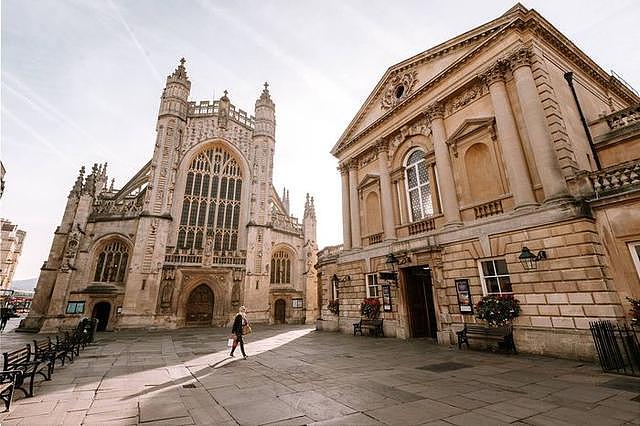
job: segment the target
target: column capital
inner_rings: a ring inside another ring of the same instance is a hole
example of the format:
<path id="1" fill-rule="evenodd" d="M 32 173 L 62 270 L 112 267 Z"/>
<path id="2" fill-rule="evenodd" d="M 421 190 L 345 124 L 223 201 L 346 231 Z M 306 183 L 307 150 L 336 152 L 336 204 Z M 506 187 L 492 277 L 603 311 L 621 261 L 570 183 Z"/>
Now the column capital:
<path id="1" fill-rule="evenodd" d="M 337 166 L 337 170 L 339 171 L 341 175 L 344 175 L 348 173 L 348 163 L 342 163 Z"/>
<path id="2" fill-rule="evenodd" d="M 479 75 L 479 79 L 488 87 L 497 82 L 505 82 L 505 73 L 507 69 L 508 62 L 502 59 L 497 61 L 486 70 Z"/>
<path id="3" fill-rule="evenodd" d="M 357 171 L 359 167 L 359 159 L 357 158 L 352 158 L 346 164 L 349 170 L 349 171 L 354 170 L 356 170 Z"/>
<path id="4" fill-rule="evenodd" d="M 511 54 L 507 59 L 509 66 L 513 71 L 523 66 L 531 66 L 532 49 L 526 46 L 520 48 Z"/>
<path id="5" fill-rule="evenodd" d="M 436 119 L 444 119 L 444 103 L 437 101 L 428 106 L 425 111 L 425 115 L 430 122 Z"/>
<path id="6" fill-rule="evenodd" d="M 387 140 L 383 138 L 379 138 L 373 145 L 376 152 L 376 153 L 385 152 L 383 153 L 388 153 L 389 144 L 388 140 Z"/>

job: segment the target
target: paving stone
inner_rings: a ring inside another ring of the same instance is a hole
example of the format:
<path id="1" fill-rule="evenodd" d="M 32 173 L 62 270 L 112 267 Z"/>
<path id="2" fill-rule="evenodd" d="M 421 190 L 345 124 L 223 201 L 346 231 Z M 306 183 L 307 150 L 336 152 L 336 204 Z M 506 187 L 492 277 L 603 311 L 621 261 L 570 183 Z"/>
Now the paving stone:
<path id="1" fill-rule="evenodd" d="M 301 411 L 313 420 L 317 421 L 324 420 L 349 414 L 356 413 L 353 409 L 339 403 L 315 391 L 307 391 L 291 394 L 281 395 L 279 399 L 285 402 L 295 409 Z"/>
<path id="2" fill-rule="evenodd" d="M 236 421 L 243 425 L 258 425 L 283 421 L 294 418 L 303 416 L 304 413 L 295 409 L 289 405 L 275 397 L 250 402 L 228 405 L 226 407 Z"/>
<path id="3" fill-rule="evenodd" d="M 367 411 L 367 414 L 384 423 L 391 424 L 417 424 L 426 422 L 430 420 L 437 420 L 463 413 L 463 410 L 437 401 L 424 399 L 426 400 L 415 401 L 374 410 Z"/>
<path id="4" fill-rule="evenodd" d="M 184 417 L 188 417 L 188 412 L 184 405 L 180 402 L 174 402 L 152 399 L 147 400 L 141 400 L 139 404 L 140 410 L 140 422 L 146 422 L 170 419 Z"/>
<path id="5" fill-rule="evenodd" d="M 318 422 L 308 423 L 309 426 L 327 426 L 340 425 L 361 426 L 380 425 L 384 423 L 382 423 L 371 417 L 370 417 L 363 413 L 358 413 L 352 414 L 346 416 L 338 417 Z"/>

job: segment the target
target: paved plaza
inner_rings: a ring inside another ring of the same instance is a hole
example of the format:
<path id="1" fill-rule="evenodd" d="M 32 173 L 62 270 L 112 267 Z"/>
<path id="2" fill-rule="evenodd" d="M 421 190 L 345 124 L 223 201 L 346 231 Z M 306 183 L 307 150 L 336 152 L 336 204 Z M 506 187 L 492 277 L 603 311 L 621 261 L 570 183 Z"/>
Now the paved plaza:
<path id="1" fill-rule="evenodd" d="M 317 331 L 308 326 L 256 326 L 247 343 L 248 360 L 243 360 L 238 350 L 235 358 L 228 358 L 225 329 L 185 329 L 172 331 L 99 333 L 97 342 L 85 349 L 72 365 L 56 369 L 51 382 L 40 381 L 33 398 L 22 398 L 19 391 L 10 413 L 0 413 L 1 425 L 135 425 L 206 425 L 298 425 L 313 424 L 368 425 L 375 424 L 492 425 L 509 424 L 558 425 L 575 424 L 596 425 L 640 424 L 640 380 L 621 376 L 605 375 L 593 364 L 524 355 L 513 356 L 439 346 L 422 339 L 405 341 L 389 338 L 372 338 Z M 0 337 L 1 351 L 19 347 L 36 336 L 6 331 Z"/>

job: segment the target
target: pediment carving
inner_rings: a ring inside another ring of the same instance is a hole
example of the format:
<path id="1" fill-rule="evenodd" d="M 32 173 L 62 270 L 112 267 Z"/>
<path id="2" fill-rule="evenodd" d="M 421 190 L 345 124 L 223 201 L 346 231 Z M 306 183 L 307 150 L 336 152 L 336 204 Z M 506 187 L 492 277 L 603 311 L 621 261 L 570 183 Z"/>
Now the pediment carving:
<path id="1" fill-rule="evenodd" d="M 491 133 L 491 137 L 495 138 L 495 117 L 483 117 L 481 118 L 474 118 L 465 120 L 449 137 L 447 143 L 453 156 L 457 157 L 457 145 L 459 141 L 470 135 L 475 133 L 480 130 L 487 130 Z"/>
<path id="2" fill-rule="evenodd" d="M 389 139 L 389 161 L 392 160 L 399 146 L 407 139 L 414 136 L 421 135 L 427 137 L 431 135 L 431 129 L 426 118 L 418 120 L 411 124 L 404 125 L 393 135 Z M 427 138 L 427 142 L 426 151 L 428 152 L 433 150 L 433 146 L 431 138 Z"/>

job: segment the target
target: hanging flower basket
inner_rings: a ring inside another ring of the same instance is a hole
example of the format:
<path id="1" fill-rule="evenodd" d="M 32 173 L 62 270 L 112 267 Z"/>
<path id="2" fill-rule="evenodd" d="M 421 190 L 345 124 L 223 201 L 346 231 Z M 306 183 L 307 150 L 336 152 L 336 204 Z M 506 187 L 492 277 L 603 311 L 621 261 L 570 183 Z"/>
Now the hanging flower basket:
<path id="1" fill-rule="evenodd" d="M 380 306 L 381 306 L 380 302 L 378 298 L 365 298 L 361 305 L 361 315 L 369 319 L 374 319 L 378 317 L 380 310 Z"/>
<path id="2" fill-rule="evenodd" d="M 330 312 L 336 315 L 340 314 L 339 313 L 339 310 L 340 304 L 338 299 L 334 299 L 336 300 L 332 300 L 328 303 L 327 307 Z"/>
<path id="3" fill-rule="evenodd" d="M 483 320 L 490 326 L 498 327 L 508 324 L 515 318 L 519 316 L 521 310 L 520 308 L 519 301 L 512 296 L 514 295 L 486 295 L 476 304 L 476 318 Z"/>

